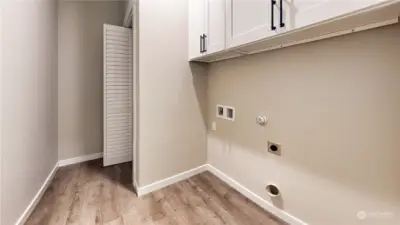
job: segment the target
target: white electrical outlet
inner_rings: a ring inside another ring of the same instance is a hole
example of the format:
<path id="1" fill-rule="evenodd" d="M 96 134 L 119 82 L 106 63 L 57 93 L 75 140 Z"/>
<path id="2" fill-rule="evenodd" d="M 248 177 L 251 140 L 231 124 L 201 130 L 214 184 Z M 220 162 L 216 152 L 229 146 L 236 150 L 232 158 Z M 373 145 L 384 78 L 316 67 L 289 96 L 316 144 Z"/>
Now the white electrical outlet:
<path id="1" fill-rule="evenodd" d="M 212 130 L 215 131 L 217 130 L 217 125 L 215 121 L 212 121 Z"/>

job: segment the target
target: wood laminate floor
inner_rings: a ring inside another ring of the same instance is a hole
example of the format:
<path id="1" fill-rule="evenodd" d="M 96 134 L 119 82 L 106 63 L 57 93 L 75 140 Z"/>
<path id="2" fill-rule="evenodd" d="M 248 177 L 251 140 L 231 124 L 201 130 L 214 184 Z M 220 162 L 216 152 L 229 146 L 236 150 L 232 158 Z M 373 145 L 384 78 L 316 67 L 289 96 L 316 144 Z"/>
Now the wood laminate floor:
<path id="1" fill-rule="evenodd" d="M 57 173 L 52 183 L 25 225 L 127 225 L 219 225 L 223 224 L 236 225 L 280 225 L 286 224 L 253 203 L 210 173 L 206 172 L 142 197 L 138 198 L 132 190 L 132 179 L 131 164 L 127 163 L 105 168 L 101 167 L 101 159 L 90 162 L 61 168 Z"/>

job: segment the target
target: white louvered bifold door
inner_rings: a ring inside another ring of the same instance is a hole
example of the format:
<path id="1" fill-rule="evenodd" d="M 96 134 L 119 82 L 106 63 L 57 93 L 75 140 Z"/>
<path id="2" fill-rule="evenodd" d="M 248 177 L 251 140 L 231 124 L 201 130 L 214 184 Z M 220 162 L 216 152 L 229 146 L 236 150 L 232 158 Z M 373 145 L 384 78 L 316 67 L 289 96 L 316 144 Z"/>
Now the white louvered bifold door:
<path id="1" fill-rule="evenodd" d="M 109 25 L 104 25 L 104 141 L 103 164 L 105 166 L 131 161 L 133 149 L 132 144 L 133 133 L 132 124 L 133 113 L 132 82 L 133 73 L 132 68 L 132 30 L 127 28 Z"/>

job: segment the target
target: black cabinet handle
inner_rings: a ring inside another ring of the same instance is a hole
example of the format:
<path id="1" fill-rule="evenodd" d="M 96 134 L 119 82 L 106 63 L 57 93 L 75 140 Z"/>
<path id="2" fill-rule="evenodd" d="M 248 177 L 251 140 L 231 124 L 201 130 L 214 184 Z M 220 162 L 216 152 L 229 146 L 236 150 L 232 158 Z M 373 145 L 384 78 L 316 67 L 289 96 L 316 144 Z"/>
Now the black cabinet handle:
<path id="1" fill-rule="evenodd" d="M 271 30 L 276 30 L 276 26 L 274 24 L 274 9 L 276 2 L 276 0 L 271 0 Z"/>
<path id="2" fill-rule="evenodd" d="M 285 24 L 283 20 L 283 0 L 280 0 L 280 26 L 281 28 L 286 26 L 285 25 Z"/>
<path id="3" fill-rule="evenodd" d="M 200 53 L 203 53 L 203 35 L 200 35 Z"/>
<path id="4" fill-rule="evenodd" d="M 206 43 L 206 41 L 207 35 L 203 34 L 203 52 L 207 52 Z"/>

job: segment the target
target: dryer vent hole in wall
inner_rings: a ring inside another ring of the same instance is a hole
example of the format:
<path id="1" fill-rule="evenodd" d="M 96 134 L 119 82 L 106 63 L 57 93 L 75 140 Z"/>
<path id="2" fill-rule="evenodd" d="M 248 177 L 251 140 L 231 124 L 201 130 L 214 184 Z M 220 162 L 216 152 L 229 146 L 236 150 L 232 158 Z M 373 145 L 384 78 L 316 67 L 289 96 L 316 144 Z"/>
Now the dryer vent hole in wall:
<path id="1" fill-rule="evenodd" d="M 266 187 L 266 189 L 268 193 L 271 197 L 276 197 L 280 195 L 280 191 L 279 189 L 276 185 L 272 184 L 268 184 Z"/>
<path id="2" fill-rule="evenodd" d="M 280 144 L 274 143 L 275 142 L 268 141 L 268 152 L 269 152 L 276 155 L 281 156 L 282 152 Z"/>
<path id="3" fill-rule="evenodd" d="M 271 145 L 270 148 L 270 150 L 274 152 L 278 150 L 278 147 L 275 145 Z"/>

